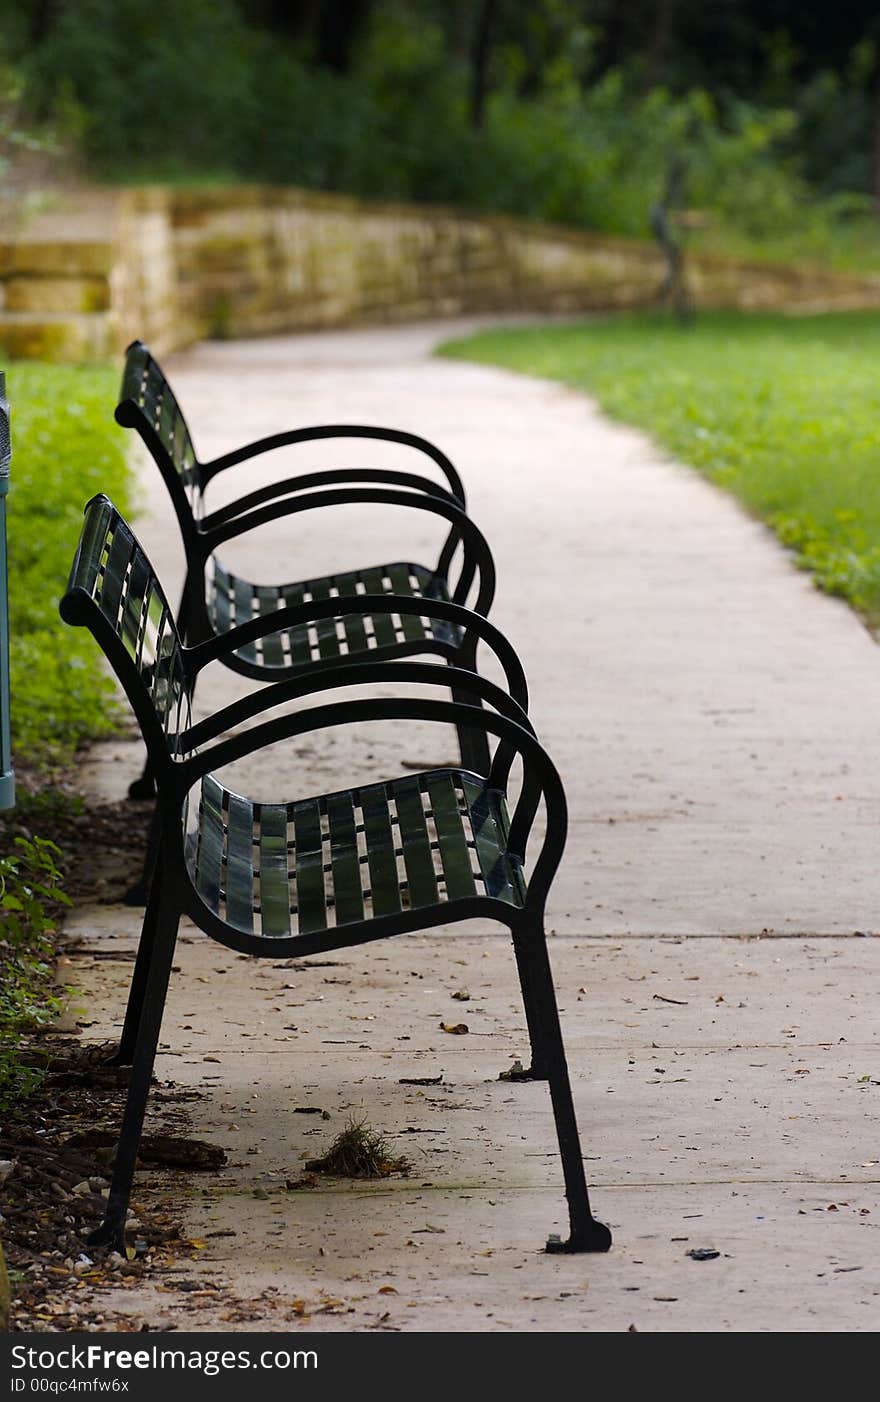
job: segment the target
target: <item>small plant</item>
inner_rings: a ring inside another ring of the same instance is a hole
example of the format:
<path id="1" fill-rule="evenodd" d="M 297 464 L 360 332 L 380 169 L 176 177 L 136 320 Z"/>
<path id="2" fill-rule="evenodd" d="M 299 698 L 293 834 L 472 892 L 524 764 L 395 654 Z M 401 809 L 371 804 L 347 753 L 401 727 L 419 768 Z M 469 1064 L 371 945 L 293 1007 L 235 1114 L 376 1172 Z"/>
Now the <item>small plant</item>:
<path id="1" fill-rule="evenodd" d="M 332 1143 L 324 1156 L 307 1162 L 306 1167 L 309 1171 L 350 1178 L 369 1178 L 386 1177 L 394 1173 L 409 1174 L 413 1164 L 404 1156 L 397 1156 L 383 1135 L 370 1129 L 365 1121 L 350 1117 L 345 1127 Z"/>
<path id="2" fill-rule="evenodd" d="M 0 1037 L 4 1043 L 0 1053 L 0 1109 L 7 1110 L 18 1099 L 30 1093 L 40 1081 L 40 1072 L 19 1063 L 17 1037 L 23 1029 L 43 1026 L 57 1014 L 62 1002 L 54 991 L 52 964 L 55 950 L 52 941 L 58 908 L 71 903 L 62 889 L 56 859 L 60 854 L 54 843 L 38 837 L 30 839 L 18 837 L 13 855 L 0 858 Z"/>

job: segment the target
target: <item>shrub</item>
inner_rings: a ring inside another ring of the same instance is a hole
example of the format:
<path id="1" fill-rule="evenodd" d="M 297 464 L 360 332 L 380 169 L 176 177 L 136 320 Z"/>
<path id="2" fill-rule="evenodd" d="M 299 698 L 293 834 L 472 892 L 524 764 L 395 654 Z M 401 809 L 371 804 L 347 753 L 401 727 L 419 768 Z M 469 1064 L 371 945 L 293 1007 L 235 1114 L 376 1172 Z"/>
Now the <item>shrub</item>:
<path id="1" fill-rule="evenodd" d="M 20 1064 L 17 1057 L 18 1033 L 43 1025 L 54 1017 L 62 1004 L 52 977 L 54 951 L 51 938 L 58 908 L 71 903 L 60 885 L 60 876 L 55 859 L 60 854 L 53 843 L 36 837 L 32 839 L 16 838 L 14 854 L 0 858 L 0 1036 L 0 1110 L 7 1112 L 19 1097 L 30 1092 L 39 1081 L 39 1072 Z"/>
<path id="2" fill-rule="evenodd" d="M 867 244 L 880 249 L 864 200 L 855 201 L 838 182 L 825 191 L 844 200 L 818 197 L 801 172 L 806 135 L 816 145 L 823 100 L 832 98 L 843 113 L 845 97 L 817 81 L 786 106 L 767 107 L 729 98 L 723 106 L 699 89 L 677 96 L 658 86 L 646 94 L 621 70 L 592 75 L 589 31 L 543 70 L 533 92 L 525 98 L 515 50 L 501 54 L 483 128 L 474 130 L 468 111 L 468 70 L 441 29 L 416 8 L 380 5 L 375 11 L 351 73 L 314 66 L 298 45 L 247 22 L 232 0 L 156 0 L 147 8 L 133 0 L 82 0 L 57 9 L 47 38 L 30 50 L 9 26 L 8 48 L 17 57 L 34 117 L 46 120 L 54 114 L 81 144 L 94 170 L 113 179 L 247 178 L 346 191 L 361 195 L 456 203 L 538 217 L 621 234 L 647 236 L 650 207 L 663 188 L 670 155 L 686 153 L 688 202 L 712 213 L 711 242 L 739 241 L 746 252 L 766 240 L 790 239 L 798 249 L 827 256 L 837 252 L 832 232 L 857 209 Z"/>

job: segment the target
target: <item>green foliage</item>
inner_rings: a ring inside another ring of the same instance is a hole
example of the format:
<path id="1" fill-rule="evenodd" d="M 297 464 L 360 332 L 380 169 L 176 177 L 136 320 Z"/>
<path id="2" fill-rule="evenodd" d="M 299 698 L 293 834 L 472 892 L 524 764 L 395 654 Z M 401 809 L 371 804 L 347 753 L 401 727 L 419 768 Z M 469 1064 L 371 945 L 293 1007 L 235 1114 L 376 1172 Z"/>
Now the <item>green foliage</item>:
<path id="1" fill-rule="evenodd" d="M 17 362 L 7 371 L 7 391 L 10 402 L 13 452 L 8 507 L 9 599 L 12 739 L 14 755 L 44 767 L 69 762 L 76 748 L 88 739 L 111 733 L 117 720 L 113 684 L 100 668 L 92 642 L 83 632 L 63 625 L 57 607 L 66 585 L 87 499 L 103 490 L 125 511 L 131 508 L 129 474 L 124 455 L 125 439 L 112 418 L 118 374 L 109 368 L 66 368 Z"/>
<path id="2" fill-rule="evenodd" d="M 37 158 L 48 158 L 59 155 L 59 148 L 53 129 L 45 124 L 39 129 L 23 116 L 25 84 L 21 74 L 0 58 L 0 196 L 12 194 L 14 170 L 23 164 L 33 163 Z M 8 225 L 12 211 L 6 209 L 3 216 Z M 15 212 L 21 214 L 25 209 L 20 209 Z"/>
<path id="3" fill-rule="evenodd" d="M 20 1064 L 16 1055 L 19 1032 L 44 1025 L 56 1015 L 61 1005 L 52 976 L 53 951 L 52 938 L 58 908 L 71 903 L 61 886 L 56 860 L 59 850 L 53 843 L 36 837 L 32 839 L 16 838 L 14 854 L 0 857 L 0 1111 L 8 1111 L 17 1099 L 33 1090 L 40 1080 L 39 1072 Z"/>
<path id="4" fill-rule="evenodd" d="M 444 352 L 560 380 L 595 394 L 605 411 L 648 430 L 664 447 L 739 497 L 754 514 L 767 521 L 823 590 L 843 597 L 877 624 L 880 618 L 880 314 L 860 313 L 805 317 L 702 313 L 693 325 L 684 328 L 661 316 L 635 316 L 571 326 L 494 332 L 444 347 Z"/>
<path id="5" fill-rule="evenodd" d="M 836 257 L 839 227 L 858 224 L 861 242 L 880 263 L 880 238 L 849 185 L 824 181 L 831 198 L 818 198 L 802 174 L 805 140 L 817 154 L 808 171 L 815 179 L 832 159 L 849 180 L 866 172 L 844 160 L 822 117 L 824 101 L 853 106 L 848 131 L 864 119 L 864 74 L 857 102 L 841 79 L 820 74 L 800 90 L 792 83 L 789 52 L 768 40 L 771 102 L 647 84 L 638 62 L 599 66 L 600 35 L 586 7 L 550 0 L 517 11 L 500 6 L 484 125 L 475 130 L 470 111 L 469 25 L 453 21 L 444 5 L 375 3 L 349 72 L 320 65 L 294 22 L 271 31 L 266 17 L 248 20 L 252 7 L 229 0 L 155 0 L 146 8 L 136 0 L 81 0 L 58 8 L 40 44 L 27 46 L 20 27 L 8 22 L 8 50 L 16 56 L 33 114 L 68 131 L 99 174 L 118 179 L 247 178 L 375 196 L 467 204 L 628 235 L 647 236 L 650 207 L 662 190 L 670 155 L 687 152 L 687 203 L 712 214 L 708 233 L 698 240 L 751 253 L 768 240 L 784 251 Z"/>

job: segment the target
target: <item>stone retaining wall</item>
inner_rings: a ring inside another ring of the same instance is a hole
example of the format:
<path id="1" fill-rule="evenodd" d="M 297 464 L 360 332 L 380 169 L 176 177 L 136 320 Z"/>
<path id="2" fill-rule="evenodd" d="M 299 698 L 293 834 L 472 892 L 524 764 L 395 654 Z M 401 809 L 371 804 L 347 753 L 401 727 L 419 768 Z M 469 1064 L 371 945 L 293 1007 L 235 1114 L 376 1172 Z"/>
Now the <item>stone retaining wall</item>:
<path id="1" fill-rule="evenodd" d="M 136 335 L 164 354 L 205 337 L 260 335 L 293 330 L 496 311 L 570 312 L 654 306 L 664 265 L 654 244 L 592 234 L 505 216 L 480 215 L 450 208 L 383 203 L 281 187 L 251 186 L 212 190 L 156 188 L 118 191 L 86 190 L 65 197 L 65 206 L 33 218 L 0 241 L 0 343 L 8 353 L 74 361 L 114 356 Z M 766 265 L 694 254 L 687 262 L 698 306 L 802 310 L 880 306 L 880 278 L 854 278 L 823 270 Z"/>

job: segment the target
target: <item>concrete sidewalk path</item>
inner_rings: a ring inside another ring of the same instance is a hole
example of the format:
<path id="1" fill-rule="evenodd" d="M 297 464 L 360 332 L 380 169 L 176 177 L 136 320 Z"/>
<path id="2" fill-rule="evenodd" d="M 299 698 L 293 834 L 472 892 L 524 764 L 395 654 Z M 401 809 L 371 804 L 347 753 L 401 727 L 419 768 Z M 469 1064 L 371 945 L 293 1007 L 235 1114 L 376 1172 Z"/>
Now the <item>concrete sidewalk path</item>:
<path id="1" fill-rule="evenodd" d="M 504 933 L 463 926 L 352 951 L 312 965 L 243 961 L 184 927 L 156 1074 L 205 1092 L 191 1108 L 193 1132 L 224 1145 L 231 1162 L 217 1178 L 177 1180 L 192 1237 L 205 1243 L 191 1274 L 221 1288 L 214 1294 L 115 1294 L 107 1304 L 188 1328 L 311 1330 L 875 1330 L 880 1324 L 880 1159 L 877 970 L 880 653 L 851 611 L 817 592 L 765 529 L 693 472 L 667 460 L 642 434 L 607 422 L 587 398 L 554 384 L 431 356 L 431 348 L 474 322 L 202 345 L 166 365 L 203 458 L 283 427 L 338 421 L 394 424 L 437 440 L 463 473 L 472 516 L 490 538 L 500 579 L 493 619 L 518 646 L 530 680 L 534 723 L 565 778 L 572 816 L 567 854 L 551 898 L 551 951 L 595 1208 L 616 1234 L 608 1257 L 546 1257 L 539 1250 L 549 1230 L 564 1231 L 564 1207 L 546 1087 L 498 1082 L 497 1074 L 526 1049 L 514 962 Z M 384 559 L 430 559 L 430 523 L 384 510 L 343 509 L 268 530 L 229 560 L 257 579 L 293 579 Z M 314 793 L 451 754 L 435 736 L 327 736 L 273 756 L 252 778 L 274 796 Z M 417 1164 L 408 1181 L 284 1190 L 352 1114 L 366 1117 Z M 145 464 L 139 533 L 174 598 L 182 572 L 177 530 L 155 469 Z M 420 466 L 412 454 L 371 444 L 323 443 L 277 455 L 273 472 L 333 464 Z M 118 1025 L 130 962 L 77 956 L 78 977 L 106 1036 Z M 139 930 L 135 912 L 99 906 L 76 913 L 85 951 L 131 951 Z M 140 763 L 136 744 L 99 745 L 85 768 L 94 792 L 118 798 Z M 198 698 L 202 709 L 241 693 L 233 674 L 220 671 Z M 436 1089 L 401 1086 L 400 1077 L 443 1075 Z M 268 477 L 238 468 L 233 495 Z M 444 1035 L 441 1021 L 467 1021 L 468 1037 Z M 686 1254 L 704 1247 L 721 1253 L 705 1261 Z M 163 1188 L 153 1175 L 134 1196 Z"/>

